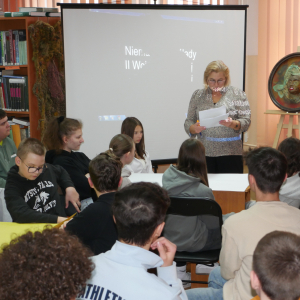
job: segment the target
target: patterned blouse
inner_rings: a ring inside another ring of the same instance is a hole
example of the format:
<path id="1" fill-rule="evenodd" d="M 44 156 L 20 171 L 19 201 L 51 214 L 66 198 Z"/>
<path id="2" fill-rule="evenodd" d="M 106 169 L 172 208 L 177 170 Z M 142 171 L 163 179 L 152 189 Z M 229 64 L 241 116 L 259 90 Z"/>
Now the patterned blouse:
<path id="1" fill-rule="evenodd" d="M 205 147 L 206 152 L 206 156 L 214 157 L 232 155 L 242 155 L 242 146 L 241 133 L 247 131 L 251 122 L 251 110 L 245 93 L 239 89 L 231 86 L 227 86 L 221 91 L 222 95 L 221 99 L 215 104 L 213 103 L 212 96 L 212 92 L 210 88 L 195 91 L 192 96 L 189 105 L 188 114 L 184 125 L 186 133 L 192 137 L 200 139 Z M 201 132 L 201 134 L 191 134 L 189 130 L 190 126 L 196 123 L 199 119 L 199 111 L 205 110 L 222 106 L 226 105 L 226 111 L 233 120 L 237 120 L 240 122 L 241 126 L 239 130 L 235 130 L 224 126 L 209 128 Z"/>

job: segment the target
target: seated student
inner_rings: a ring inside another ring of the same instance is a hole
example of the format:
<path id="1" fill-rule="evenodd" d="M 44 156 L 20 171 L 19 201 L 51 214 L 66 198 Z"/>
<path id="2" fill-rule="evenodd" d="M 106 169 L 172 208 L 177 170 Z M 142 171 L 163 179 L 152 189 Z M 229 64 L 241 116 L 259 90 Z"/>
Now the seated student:
<path id="1" fill-rule="evenodd" d="M 62 300 L 74 300 L 81 287 L 85 286 L 86 280 L 90 277 L 94 267 L 89 257 L 92 254 L 75 238 L 58 229 L 51 229 L 47 228 L 42 232 L 28 232 L 21 236 L 14 238 L 9 245 L 3 245 L 0 257 L 0 299 L 13 300 L 17 299 L 24 300 L 30 300 L 34 299 L 43 300 L 53 299 Z"/>
<path id="2" fill-rule="evenodd" d="M 43 145 L 39 140 L 33 138 L 29 138 L 22 141 L 19 146 L 15 160 L 16 165 L 11 168 L 8 174 L 5 190 L 5 199 L 8 210 L 14 222 L 23 223 L 59 223 L 66 219 L 64 204 L 60 199 L 58 192 L 58 186 L 65 192 L 66 207 L 68 207 L 70 201 L 78 211 L 80 206 L 79 197 L 67 172 L 62 167 L 45 164 L 45 149 Z"/>
<path id="3" fill-rule="evenodd" d="M 78 151 L 81 145 L 84 141 L 82 135 L 82 124 L 79 120 L 62 117 L 55 118 L 47 124 L 43 139 L 43 142 L 48 150 L 45 157 L 46 163 L 61 166 L 68 172 L 80 197 L 81 205 L 81 211 L 93 202 L 97 200 L 97 196 L 89 184 L 86 175 L 90 171 L 88 171 L 90 159 L 83 153 Z M 77 211 L 70 211 L 71 215 Z"/>
<path id="4" fill-rule="evenodd" d="M 162 179 L 162 184 L 170 196 L 185 197 L 207 197 L 213 200 L 215 199 L 211 189 L 208 185 L 207 171 L 205 155 L 205 149 L 202 143 L 197 139 L 188 139 L 182 143 L 180 148 L 176 167 L 172 165 L 164 172 Z M 166 217 L 166 223 L 163 234 L 167 239 L 176 244 L 178 251 L 188 251 L 190 252 L 203 251 L 221 248 L 221 235 L 219 225 L 218 217 L 208 216 L 189 217 L 170 215 Z M 177 263 L 177 267 L 178 277 L 183 280 L 188 278 L 189 274 L 185 273 L 186 267 L 186 263 Z"/>
<path id="5" fill-rule="evenodd" d="M 157 185 L 150 183 L 141 182 L 132 184 L 122 189 L 116 193 L 112 208 L 114 218 L 118 231 L 118 240 L 110 251 L 91 258 L 96 267 L 87 283 L 89 288 L 84 289 L 77 295 L 77 299 L 95 299 L 99 295 L 103 295 L 103 299 L 114 299 L 147 300 L 162 299 L 166 300 L 171 299 L 187 299 L 186 295 L 181 282 L 176 275 L 175 264 L 173 261 L 176 250 L 176 246 L 172 243 L 163 237 L 159 238 L 164 226 L 164 220 L 170 201 L 165 191 Z M 157 272 L 158 276 L 146 272 L 151 268 L 157 268 Z M 149 251 L 150 247 L 153 250 L 158 249 L 159 256 L 154 253 Z"/>
<path id="6" fill-rule="evenodd" d="M 279 191 L 282 184 L 286 178 L 287 166 L 287 161 L 284 155 L 280 151 L 267 147 L 262 147 L 252 151 L 247 155 L 246 162 L 249 169 L 249 182 L 251 190 L 256 194 L 257 203 L 250 208 L 237 213 L 226 220 L 222 228 L 222 246 L 220 256 L 220 267 L 215 268 L 210 274 L 209 279 L 209 288 L 192 289 L 187 292 L 189 300 L 214 299 L 236 300 L 245 299 L 251 299 L 253 296 L 250 284 L 250 272 L 252 268 L 252 259 L 255 247 L 261 238 L 268 233 L 277 230 L 288 231 L 296 234 L 300 234 L 300 210 L 287 204 L 279 200 Z"/>
<path id="7" fill-rule="evenodd" d="M 288 177 L 281 187 L 279 194 L 280 201 L 286 202 L 290 205 L 295 207 L 300 208 L 300 188 L 299 190 L 300 182 L 300 140 L 292 137 L 291 137 L 282 141 L 277 149 L 280 151 L 286 156 L 288 163 Z"/>
<path id="8" fill-rule="evenodd" d="M 115 155 L 120 158 L 120 160 L 123 164 L 121 176 L 122 178 L 122 183 L 120 187 L 121 188 L 122 188 L 132 183 L 128 177 L 129 177 L 131 173 L 127 168 L 125 168 L 126 165 L 131 163 L 134 157 L 135 153 L 135 145 L 133 141 L 128 135 L 124 134 L 119 134 L 115 136 L 114 136 L 110 142 L 109 147 L 110 151 Z"/>
<path id="9" fill-rule="evenodd" d="M 121 175 L 122 163 L 110 150 L 105 153 L 102 153 L 97 156 L 90 162 L 89 169 L 90 176 L 89 181 L 90 185 L 94 188 L 98 197 L 97 201 L 90 205 L 82 212 L 68 222 L 65 228 L 69 233 L 77 235 L 82 242 L 92 250 L 94 254 L 99 254 L 111 249 L 117 239 L 117 231 L 113 219 L 111 211 L 111 206 L 115 196 L 115 194 L 122 181 Z"/>
<path id="10" fill-rule="evenodd" d="M 8 124 L 8 120 L 6 112 L 4 110 L 0 109 L 0 188 L 5 188 L 6 183 L 7 175 L 11 167 L 15 165 L 15 158 L 17 151 L 17 149 L 13 140 L 9 138 L 10 130 L 10 125 Z"/>
<path id="11" fill-rule="evenodd" d="M 144 135 L 144 131 L 142 123 L 138 119 L 134 117 L 128 117 L 122 122 L 121 133 L 130 136 L 133 140 L 135 144 L 135 156 L 131 163 L 123 167 L 132 173 L 153 173 L 151 160 L 149 154 L 145 149 Z"/>
<path id="12" fill-rule="evenodd" d="M 283 299 L 288 300 L 298 300 L 300 297 L 300 236 L 287 232 L 277 231 L 273 231 L 262 238 L 259 242 L 254 252 L 253 259 L 253 269 L 250 275 L 252 288 L 256 291 L 257 295 L 253 300 L 279 300 Z"/>

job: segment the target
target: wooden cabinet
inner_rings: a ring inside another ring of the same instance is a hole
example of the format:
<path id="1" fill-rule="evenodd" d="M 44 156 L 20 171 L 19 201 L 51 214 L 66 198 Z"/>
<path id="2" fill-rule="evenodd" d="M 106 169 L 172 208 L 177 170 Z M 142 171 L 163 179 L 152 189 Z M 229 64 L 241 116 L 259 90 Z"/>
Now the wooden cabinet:
<path id="1" fill-rule="evenodd" d="M 32 60 L 32 55 L 33 53 L 32 46 L 28 31 L 28 26 L 34 23 L 39 20 L 54 25 L 61 18 L 53 17 L 7 17 L 5 18 L 0 18 L 0 31 L 6 31 L 10 29 L 15 30 L 26 30 L 27 44 L 27 65 L 13 66 L 0 66 L 0 70 L 13 70 L 13 75 L 28 76 L 28 86 L 29 108 L 29 112 L 13 111 L 6 110 L 8 117 L 28 117 L 30 122 L 30 136 L 39 139 L 41 138 L 41 132 L 39 128 L 40 112 L 39 112 L 37 99 L 33 93 L 33 87 L 36 81 L 36 74 L 34 64 Z"/>

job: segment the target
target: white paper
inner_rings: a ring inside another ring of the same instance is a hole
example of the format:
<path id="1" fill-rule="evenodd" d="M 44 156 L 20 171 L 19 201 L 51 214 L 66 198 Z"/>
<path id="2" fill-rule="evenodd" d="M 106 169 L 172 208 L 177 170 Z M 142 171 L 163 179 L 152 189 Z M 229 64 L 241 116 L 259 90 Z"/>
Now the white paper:
<path id="1" fill-rule="evenodd" d="M 229 113 L 226 113 L 226 108 L 223 104 L 223 106 L 216 108 L 206 110 L 202 111 L 199 111 L 199 116 L 200 124 L 201 126 L 205 126 L 206 128 L 210 128 L 214 127 L 223 126 L 224 125 L 219 124 L 219 121 L 227 119 L 229 115 Z"/>
<path id="2" fill-rule="evenodd" d="M 201 120 L 202 118 L 206 119 L 207 118 L 212 118 L 221 115 L 226 114 L 226 106 L 224 105 L 219 107 L 206 110 L 200 111 L 199 112 L 199 119 Z"/>
<path id="3" fill-rule="evenodd" d="M 244 192 L 249 185 L 248 180 L 248 174 L 208 174 L 209 187 L 214 191 L 223 191 Z M 162 179 L 163 173 L 133 173 L 129 178 L 131 182 L 142 182 L 140 181 L 148 182 L 157 183 L 162 187 Z"/>
<path id="4" fill-rule="evenodd" d="M 219 121 L 227 119 L 229 115 L 229 113 L 222 115 L 213 118 L 201 119 L 201 123 L 200 121 L 201 126 L 205 126 L 207 128 L 222 126 L 225 126 L 220 124 L 219 125 Z"/>

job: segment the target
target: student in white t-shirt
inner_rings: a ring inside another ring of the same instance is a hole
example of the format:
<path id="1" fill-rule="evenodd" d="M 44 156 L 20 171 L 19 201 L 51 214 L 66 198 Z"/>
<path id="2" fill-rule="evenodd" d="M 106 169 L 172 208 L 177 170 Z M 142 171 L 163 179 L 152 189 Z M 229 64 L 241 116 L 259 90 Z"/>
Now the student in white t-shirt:
<path id="1" fill-rule="evenodd" d="M 149 154 L 145 149 L 144 135 L 144 131 L 142 123 L 138 119 L 134 117 L 128 117 L 123 121 L 121 129 L 121 133 L 130 136 L 134 142 L 136 147 L 135 156 L 131 163 L 123 167 L 128 170 L 132 173 L 153 173 L 151 160 L 150 159 Z"/>

